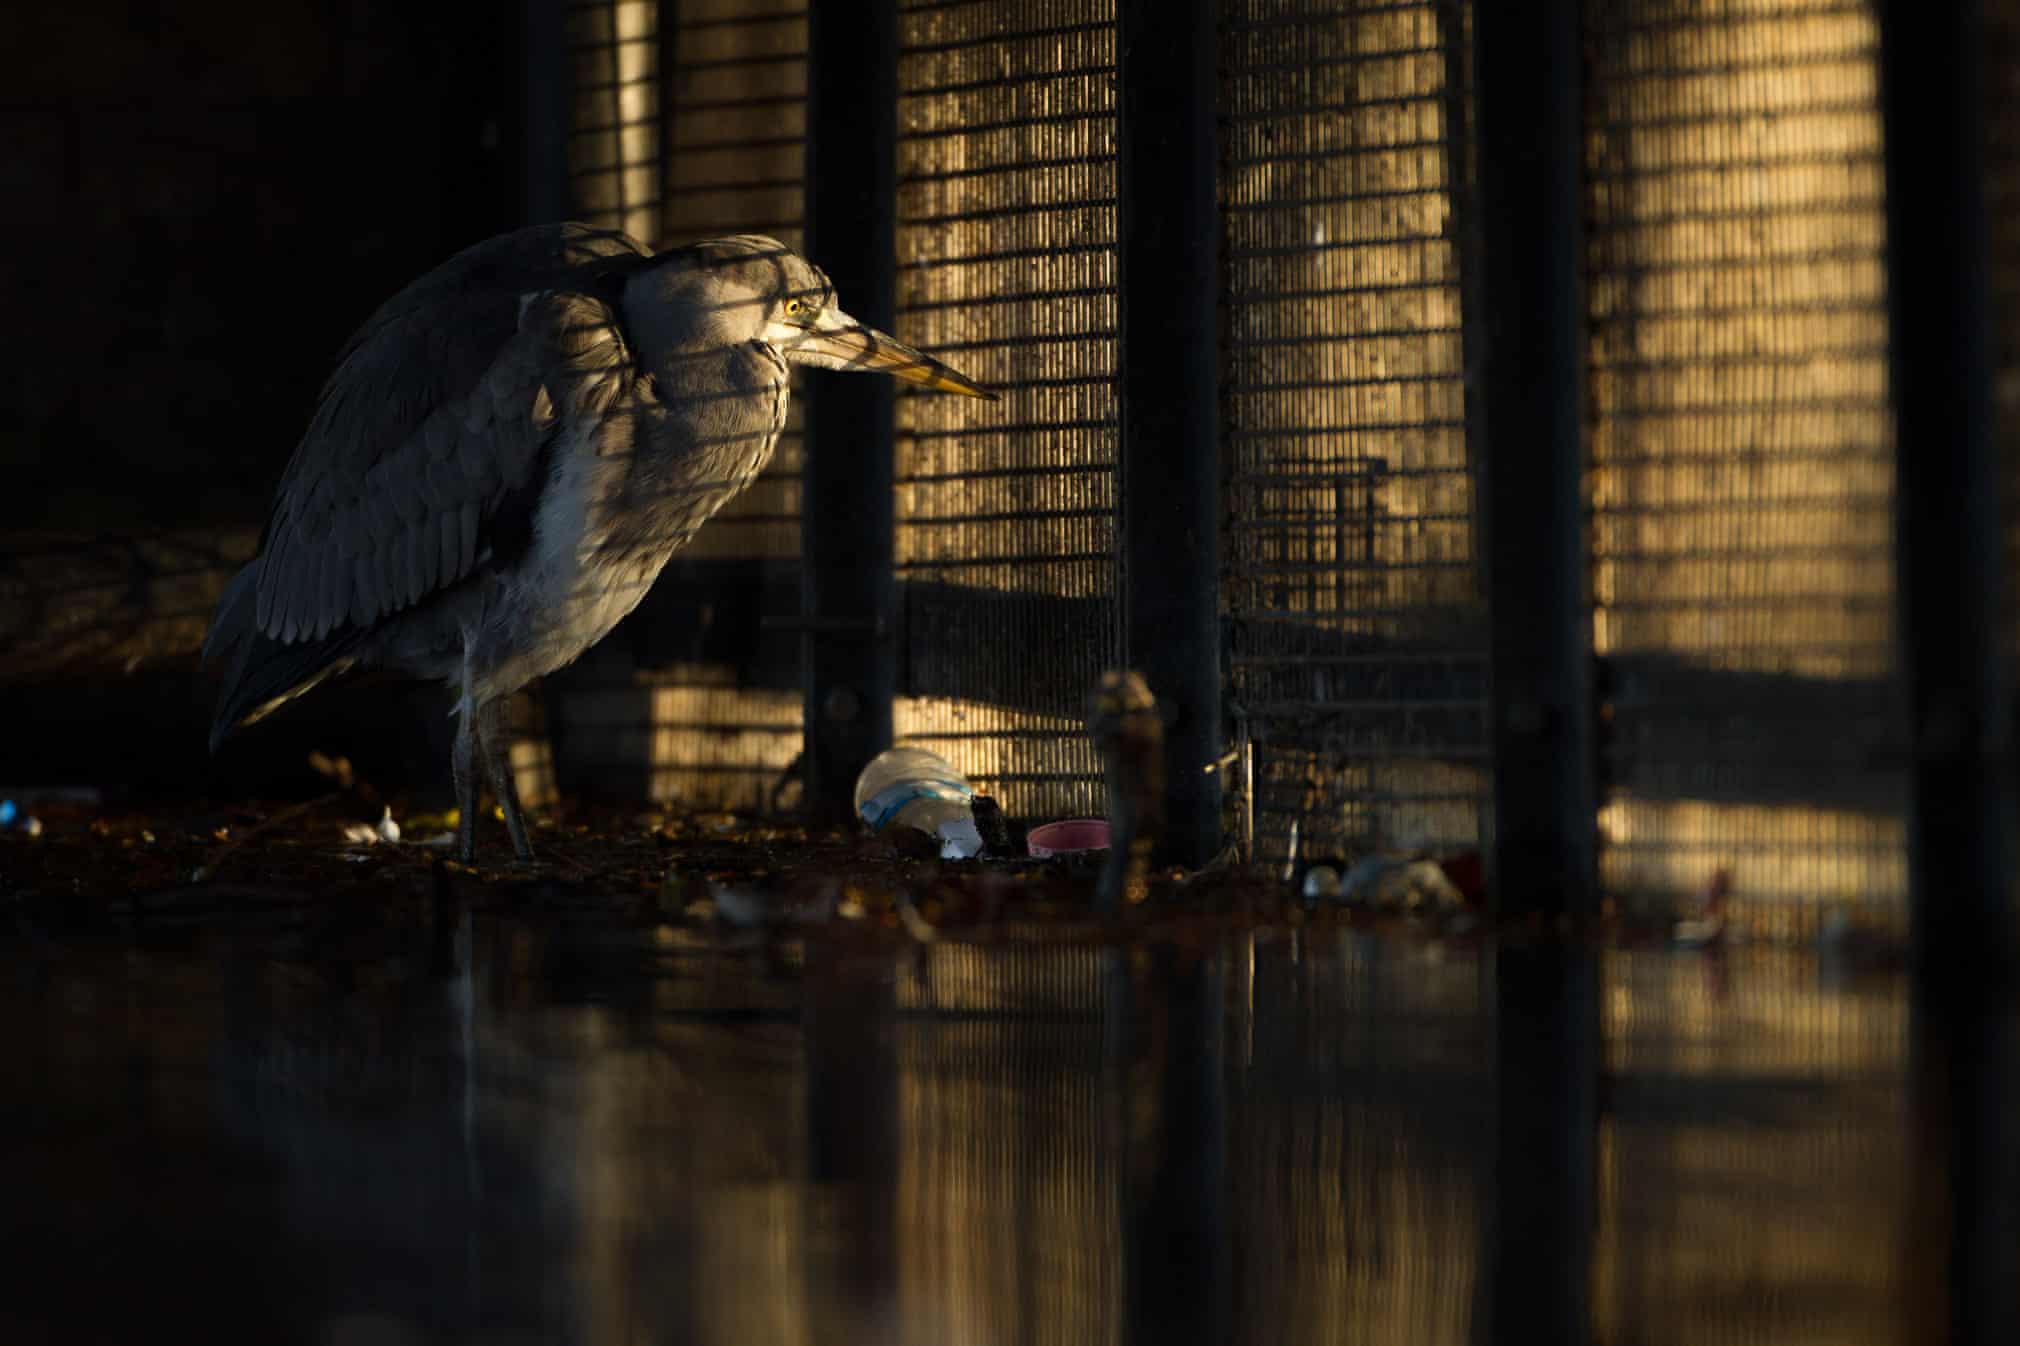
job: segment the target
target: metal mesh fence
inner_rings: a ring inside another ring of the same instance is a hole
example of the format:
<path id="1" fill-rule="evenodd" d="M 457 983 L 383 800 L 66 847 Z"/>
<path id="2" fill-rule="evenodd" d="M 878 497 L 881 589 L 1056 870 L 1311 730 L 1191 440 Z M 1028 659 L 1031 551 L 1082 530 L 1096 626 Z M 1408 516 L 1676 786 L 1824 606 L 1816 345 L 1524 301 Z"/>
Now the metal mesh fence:
<path id="1" fill-rule="evenodd" d="M 1474 488 L 1465 427 L 1461 260 L 1455 205 L 1466 179 L 1463 5 L 1448 3 L 1235 0 L 1223 30 L 1224 389 L 1226 481 L 1225 602 L 1231 621 L 1230 693 L 1238 741 L 1249 746 L 1256 854 L 1276 859 L 1299 847 L 1336 852 L 1379 846 L 1454 848 L 1478 844 L 1484 791 L 1484 613 L 1478 597 Z"/>
<path id="2" fill-rule="evenodd" d="M 572 774 L 690 804 L 769 807 L 802 742 L 796 643 L 786 632 L 767 634 L 762 617 L 792 613 L 797 604 L 803 421 L 796 399 L 768 469 L 677 554 L 635 619 L 603 650 L 558 680 L 552 704 L 565 767 Z M 804 235 L 806 0 L 601 0 L 570 9 L 575 79 L 572 193 L 583 219 L 621 227 L 656 248 L 738 233 L 765 233 L 797 249 Z"/>
<path id="3" fill-rule="evenodd" d="M 1117 651 L 1113 592 L 1115 409 L 1112 379 L 1115 329 L 1114 36 L 1111 0 L 992 0 L 956 5 L 923 1 L 900 5 L 898 220 L 900 334 L 1002 392 L 986 416 L 961 399 L 901 396 L 898 412 L 896 561 L 906 633 L 895 722 L 899 739 L 940 750 L 1015 813 L 1056 816 L 1100 809 L 1096 761 L 1084 734 L 1084 696 Z"/>
<path id="4" fill-rule="evenodd" d="M 657 0 L 579 0 L 568 8 L 566 26 L 574 100 L 569 148 L 570 195 L 578 216 L 594 224 L 619 228 L 644 241 L 653 237 L 661 185 L 658 91 Z"/>
<path id="5" fill-rule="evenodd" d="M 1604 881 L 1616 892 L 1699 888 L 1724 867 L 1759 924 L 1785 934 L 1807 927 L 1823 902 L 1867 903 L 1876 917 L 1896 912 L 1904 884 L 1904 755 L 1894 675 L 1890 414 L 1887 400 L 1877 33 L 1868 5 L 1837 0 L 1736 0 L 1715 6 L 1651 0 L 1589 5 L 1590 371 L 1595 640 L 1608 680 L 1608 771 L 1617 791 L 1602 812 Z"/>
<path id="6" fill-rule="evenodd" d="M 1764 932 L 1806 932 L 1827 906 L 1894 921 L 1904 886 L 1905 737 L 1896 672 L 1877 29 L 1866 0 L 1592 0 L 1586 11 L 1591 580 L 1604 742 L 1603 882 L 1616 893 L 1676 895 L 1702 889 L 1719 869 Z M 1486 826 L 1485 624 L 1474 447 L 1466 417 L 1467 315 L 1478 311 L 1467 240 L 1483 227 L 1470 198 L 1468 5 L 1462 0 L 1227 0 L 1221 22 L 1224 578 L 1231 726 L 1244 749 L 1256 855 L 1478 846 Z M 898 331 L 1005 392 L 995 407 L 909 392 L 899 398 L 896 553 L 903 615 L 898 737 L 944 752 L 1018 814 L 1056 816 L 1101 808 L 1096 763 L 1081 727 L 1086 689 L 1115 658 L 1115 32 L 1112 0 L 907 0 L 899 6 Z M 672 239 L 750 229 L 797 242 L 804 189 L 805 0 L 705 0 L 658 31 L 651 2 L 575 6 L 577 194 L 595 216 Z M 690 657 L 647 681 L 676 737 L 653 745 L 657 790 L 749 803 L 795 751 L 799 711 L 786 685 L 749 688 L 748 671 Z M 752 560 L 784 584 L 798 549 L 797 426 L 770 473 L 676 563 L 699 585 L 713 563 Z M 1993 235 L 2014 180 L 1997 110 L 2020 20 L 1991 5 Z M 1995 260 L 2004 366 L 2020 288 Z M 2011 377 L 2000 382 L 2002 428 L 2013 426 Z"/>

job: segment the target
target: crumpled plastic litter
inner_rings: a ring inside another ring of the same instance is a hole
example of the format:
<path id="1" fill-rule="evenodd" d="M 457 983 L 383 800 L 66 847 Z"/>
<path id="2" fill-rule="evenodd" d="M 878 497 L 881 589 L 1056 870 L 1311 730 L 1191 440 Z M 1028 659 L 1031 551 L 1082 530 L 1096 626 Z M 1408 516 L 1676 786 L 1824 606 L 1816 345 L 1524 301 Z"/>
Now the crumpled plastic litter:
<path id="1" fill-rule="evenodd" d="M 1456 908 L 1464 905 L 1464 896 L 1436 860 L 1420 857 L 1388 855 L 1366 855 L 1343 871 L 1324 863 L 1313 864 L 1305 871 L 1301 894 L 1308 901 L 1334 901 L 1414 908 L 1425 907 Z"/>
<path id="2" fill-rule="evenodd" d="M 1677 945 L 1688 948 L 1702 948 L 1721 943 L 1727 937 L 1727 903 L 1732 886 L 1732 876 L 1729 869 L 1721 867 L 1715 871 L 1697 898 L 1695 915 L 1675 922 L 1671 937 Z"/>
<path id="3" fill-rule="evenodd" d="M 398 843 L 401 838 L 401 830 L 387 806 L 377 824 L 352 823 L 342 829 L 345 840 L 354 844 L 365 845 Z"/>

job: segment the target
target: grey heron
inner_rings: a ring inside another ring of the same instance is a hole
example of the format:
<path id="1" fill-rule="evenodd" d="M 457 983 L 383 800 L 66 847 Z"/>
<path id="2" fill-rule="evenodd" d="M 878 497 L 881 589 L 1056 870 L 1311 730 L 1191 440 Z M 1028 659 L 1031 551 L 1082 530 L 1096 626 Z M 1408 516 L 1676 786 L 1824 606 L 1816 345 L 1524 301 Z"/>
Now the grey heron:
<path id="1" fill-rule="evenodd" d="M 527 228 L 470 247 L 411 284 L 374 312 L 345 348 L 280 482 L 258 554 L 227 584 L 203 650 L 226 669 L 210 745 L 353 665 L 387 667 L 447 683 L 458 721 L 452 748 L 460 857 L 473 858 L 480 756 L 519 859 L 533 855 L 500 723 L 504 698 L 580 656 L 638 604 L 672 553 L 765 467 L 785 419 L 791 365 L 887 373 L 926 387 L 993 400 L 994 394 L 939 362 L 845 315 L 824 273 L 772 238 L 722 238 L 656 254 L 619 232 L 569 224 Z"/>

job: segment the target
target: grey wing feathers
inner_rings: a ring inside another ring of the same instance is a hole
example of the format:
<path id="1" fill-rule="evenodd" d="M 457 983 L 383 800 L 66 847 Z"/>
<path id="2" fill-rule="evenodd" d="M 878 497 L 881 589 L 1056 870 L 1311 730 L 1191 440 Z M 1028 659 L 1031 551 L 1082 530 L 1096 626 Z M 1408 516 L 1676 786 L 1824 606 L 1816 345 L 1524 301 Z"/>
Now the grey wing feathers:
<path id="1" fill-rule="evenodd" d="M 544 226 L 490 241 L 455 257 L 382 306 L 349 345 L 282 480 L 258 571 L 254 616 L 258 632 L 283 642 L 320 640 L 348 625 L 368 626 L 468 576 L 478 561 L 486 528 L 503 502 L 535 483 L 557 416 L 554 404 L 585 377 L 613 368 L 623 347 L 614 317 L 594 295 L 599 276 L 634 269 L 650 254 L 623 235 L 576 226 Z M 522 302 L 528 292 L 543 292 L 535 305 Z"/>

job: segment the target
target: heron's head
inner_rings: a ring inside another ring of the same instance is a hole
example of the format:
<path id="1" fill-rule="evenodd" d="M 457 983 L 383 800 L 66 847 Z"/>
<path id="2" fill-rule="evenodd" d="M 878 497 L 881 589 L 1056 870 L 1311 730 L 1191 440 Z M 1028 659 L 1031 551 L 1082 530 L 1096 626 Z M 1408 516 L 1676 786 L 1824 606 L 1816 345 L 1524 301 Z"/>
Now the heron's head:
<path id="1" fill-rule="evenodd" d="M 768 342 L 790 363 L 854 372 L 882 372 L 925 387 L 991 400 L 997 395 L 937 360 L 845 314 L 836 302 L 833 285 L 822 271 L 776 240 L 754 234 L 707 241 L 668 255 L 667 260 L 631 282 L 632 287 L 645 286 L 654 317 L 677 326 L 680 345 L 727 345 L 756 340 Z M 627 309 L 634 304 L 628 287 Z"/>

